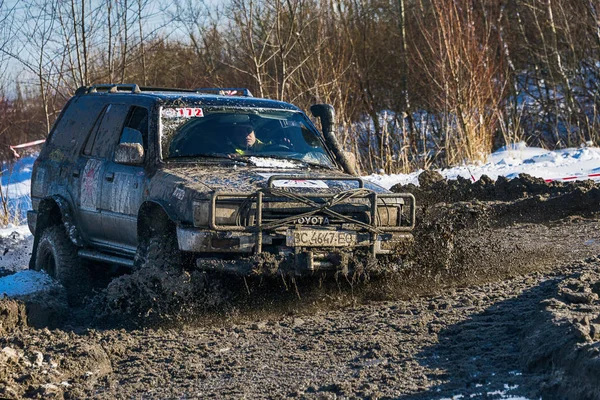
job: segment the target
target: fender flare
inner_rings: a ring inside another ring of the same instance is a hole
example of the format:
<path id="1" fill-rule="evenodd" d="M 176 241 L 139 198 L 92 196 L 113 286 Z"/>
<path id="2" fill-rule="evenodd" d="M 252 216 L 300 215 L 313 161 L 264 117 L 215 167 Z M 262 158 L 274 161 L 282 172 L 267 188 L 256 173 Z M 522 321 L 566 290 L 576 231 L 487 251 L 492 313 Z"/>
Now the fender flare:
<path id="1" fill-rule="evenodd" d="M 39 229 L 43 229 L 49 225 L 57 224 L 59 221 L 63 223 L 70 239 L 76 246 L 80 247 L 84 245 L 84 242 L 77 227 L 76 223 L 69 201 L 60 195 L 53 195 L 42 200 L 38 208 L 38 218 L 36 226 L 36 235 Z M 58 216 L 52 214 L 54 211 L 54 204 L 57 206 L 60 213 L 60 218 L 57 218 Z"/>
<path id="2" fill-rule="evenodd" d="M 144 225 L 144 214 L 148 212 L 156 212 L 156 210 L 160 210 L 166 216 L 166 220 L 153 220 L 152 222 L 158 225 L 161 224 L 170 223 L 176 226 L 177 224 L 177 217 L 175 212 L 169 205 L 157 200 L 146 200 L 140 207 L 138 214 L 137 233 L 138 237 L 138 241 L 148 233 L 145 231 L 146 227 Z"/>
<path id="3" fill-rule="evenodd" d="M 70 240 L 78 247 L 83 247 L 84 242 L 78 229 L 72 212 L 70 204 L 67 199 L 59 195 L 53 195 L 41 200 L 37 211 L 38 215 L 35 228 L 34 239 L 32 250 L 32 255 L 30 261 L 30 268 L 34 267 L 38 243 L 40 234 L 46 227 L 61 224 L 63 224 Z"/>
<path id="4" fill-rule="evenodd" d="M 76 246 L 81 247 L 84 245 L 84 241 L 80 233 L 76 223 L 75 218 L 72 212 L 69 202 L 61 196 L 56 195 L 52 197 L 56 202 L 60 209 L 63 223 L 70 239 Z"/>

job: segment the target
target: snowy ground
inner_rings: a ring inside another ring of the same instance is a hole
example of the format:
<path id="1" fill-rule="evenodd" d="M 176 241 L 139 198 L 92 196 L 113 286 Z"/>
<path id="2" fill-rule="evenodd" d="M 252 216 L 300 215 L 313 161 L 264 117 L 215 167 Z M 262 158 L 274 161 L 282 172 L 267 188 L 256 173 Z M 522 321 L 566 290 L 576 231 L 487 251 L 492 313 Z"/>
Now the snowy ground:
<path id="1" fill-rule="evenodd" d="M 16 163 L 10 164 L 2 164 L 1 185 L 2 192 L 5 198 L 8 199 L 9 217 L 9 222 L 16 225 L 19 225 L 25 222 L 27 210 L 31 207 L 30 191 L 31 181 L 31 175 L 35 156 L 29 156 L 19 159 Z"/>
<path id="2" fill-rule="evenodd" d="M 9 223 L 5 226 L 0 228 L 0 297 L 4 294 L 11 297 L 24 295 L 45 290 L 52 287 L 52 281 L 48 274 L 27 270 L 30 256 L 33 239 L 26 223 L 26 211 L 31 208 L 30 190 L 32 169 L 35 156 L 21 158 L 17 163 L 2 166 L 1 187 L 3 193 L 8 200 L 9 214 Z"/>
<path id="3" fill-rule="evenodd" d="M 565 181 L 590 179 L 595 180 L 600 180 L 600 148 L 591 147 L 573 148 L 553 151 L 532 147 L 528 147 L 522 142 L 500 149 L 489 156 L 487 163 L 478 165 L 468 165 L 444 169 L 439 171 L 446 179 L 455 179 L 459 176 L 467 179 L 478 180 L 482 175 L 486 175 L 493 179 L 502 176 L 509 178 L 514 178 L 523 173 L 542 178 L 547 181 L 560 180 Z M 367 179 L 389 189 L 396 184 L 407 184 L 412 183 L 418 185 L 417 177 L 423 171 L 417 171 L 410 174 L 381 175 L 375 174 L 364 177 Z"/>

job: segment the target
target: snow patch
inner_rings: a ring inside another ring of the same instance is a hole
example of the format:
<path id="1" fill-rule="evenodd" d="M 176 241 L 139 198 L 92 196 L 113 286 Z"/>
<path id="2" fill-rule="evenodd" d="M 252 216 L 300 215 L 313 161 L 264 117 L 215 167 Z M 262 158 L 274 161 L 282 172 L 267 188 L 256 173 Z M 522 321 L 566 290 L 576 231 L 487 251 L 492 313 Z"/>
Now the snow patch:
<path id="1" fill-rule="evenodd" d="M 488 157 L 487 163 L 482 164 L 464 165 L 446 169 L 438 170 L 446 179 L 456 179 L 460 177 L 472 180 L 478 180 L 483 174 L 495 180 L 500 176 L 515 178 L 524 173 L 547 180 L 561 180 L 565 178 L 572 178 L 569 180 L 583 180 L 588 179 L 600 181 L 600 176 L 589 176 L 600 173 L 600 148 L 594 147 L 570 148 L 552 151 L 540 148 L 526 146 L 525 143 L 518 143 L 499 149 Z M 423 171 L 421 170 L 408 174 L 398 174 L 386 175 L 372 174 L 363 178 L 388 189 L 397 184 L 405 185 L 410 184 L 418 185 L 418 176 Z"/>
<path id="2" fill-rule="evenodd" d="M 0 238 L 4 238 L 13 237 L 17 235 L 23 238 L 31 237 L 32 235 L 27 224 L 20 225 L 16 225 L 9 223 L 4 228 L 0 228 Z"/>
<path id="3" fill-rule="evenodd" d="M 25 270 L 0 278 L 0 296 L 5 295 L 10 297 L 23 296 L 38 292 L 51 290 L 58 287 L 58 284 L 48 275 L 44 272 L 40 272 L 31 270 Z"/>
<path id="4" fill-rule="evenodd" d="M 299 163 L 288 160 L 278 159 L 272 158 L 254 157 L 250 157 L 249 160 L 252 164 L 258 167 L 265 168 L 283 168 L 281 169 L 290 168 L 298 168 Z"/>

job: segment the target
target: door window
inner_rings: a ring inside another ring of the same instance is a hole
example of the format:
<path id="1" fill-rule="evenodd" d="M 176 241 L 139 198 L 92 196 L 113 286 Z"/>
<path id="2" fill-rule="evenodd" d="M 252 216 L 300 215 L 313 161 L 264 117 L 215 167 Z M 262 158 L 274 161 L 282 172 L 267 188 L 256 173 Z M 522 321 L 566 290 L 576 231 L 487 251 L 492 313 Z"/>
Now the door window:
<path id="1" fill-rule="evenodd" d="M 146 151 L 147 148 L 148 124 L 148 110 L 142 107 L 132 106 L 126 119 L 119 143 L 140 143 Z"/>
<path id="2" fill-rule="evenodd" d="M 112 152 L 124 125 L 129 108 L 127 105 L 119 104 L 112 104 L 106 108 L 106 110 L 94 138 L 89 155 L 99 158 L 107 158 Z"/>

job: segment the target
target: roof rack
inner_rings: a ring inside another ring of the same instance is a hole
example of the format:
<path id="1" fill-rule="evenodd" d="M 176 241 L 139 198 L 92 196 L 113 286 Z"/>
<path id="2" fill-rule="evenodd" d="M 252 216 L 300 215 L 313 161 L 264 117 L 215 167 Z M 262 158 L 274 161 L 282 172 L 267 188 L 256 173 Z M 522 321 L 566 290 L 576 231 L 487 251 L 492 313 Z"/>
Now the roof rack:
<path id="1" fill-rule="evenodd" d="M 253 97 L 252 93 L 247 88 L 205 88 L 189 89 L 171 88 L 149 87 L 141 87 L 136 84 L 96 84 L 91 86 L 83 86 L 78 89 L 75 94 L 79 95 L 102 92 L 109 93 L 116 93 L 120 92 L 131 93 L 139 93 L 151 91 L 170 92 L 206 93 L 227 96 L 238 96 Z"/>
<path id="2" fill-rule="evenodd" d="M 237 96 L 254 97 L 250 91 L 246 88 L 196 88 L 195 91 L 203 93 L 213 94 L 227 96 Z"/>
<path id="3" fill-rule="evenodd" d="M 75 94 L 78 95 L 101 92 L 112 93 L 122 92 L 129 93 L 140 93 L 146 91 L 156 91 L 179 92 L 190 92 L 195 94 L 196 90 L 189 89 L 171 88 L 147 87 L 141 87 L 136 84 L 96 84 L 91 86 L 83 86 L 78 89 Z"/>
<path id="4" fill-rule="evenodd" d="M 141 91 L 137 84 L 97 84 L 87 88 L 86 94 L 87 93 L 105 92 L 110 93 L 116 93 L 120 91 L 123 92 L 140 93 Z"/>

